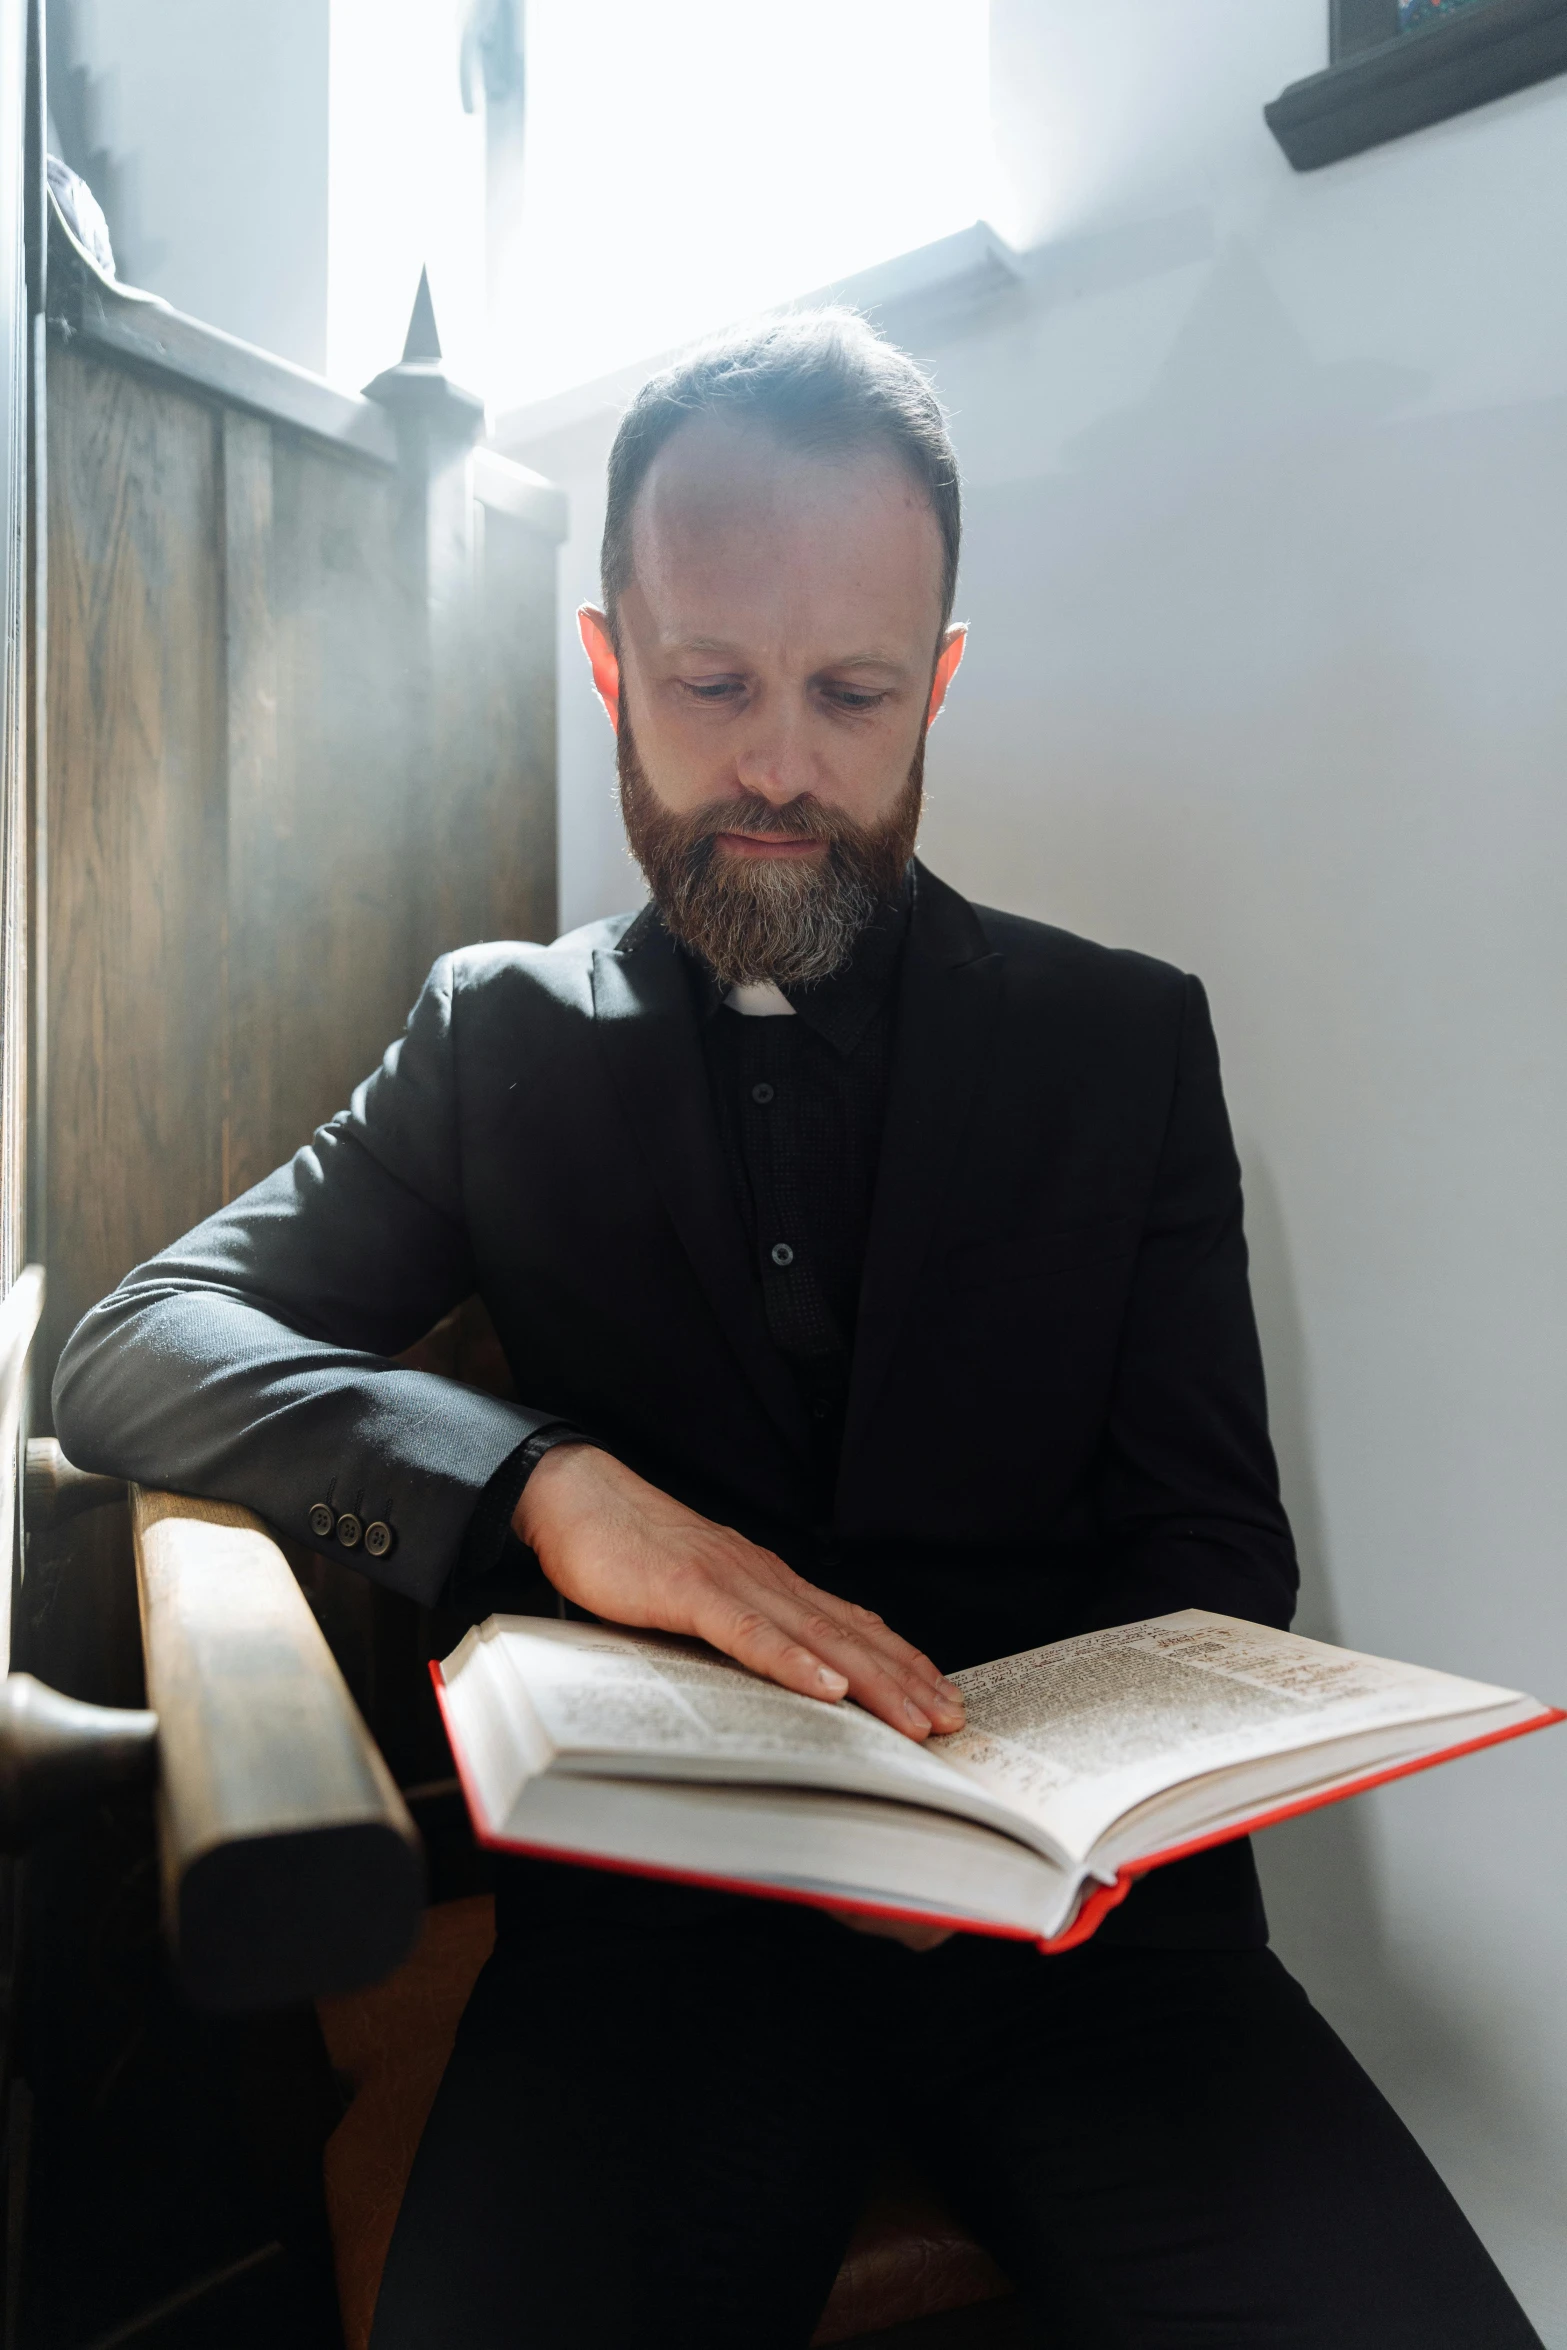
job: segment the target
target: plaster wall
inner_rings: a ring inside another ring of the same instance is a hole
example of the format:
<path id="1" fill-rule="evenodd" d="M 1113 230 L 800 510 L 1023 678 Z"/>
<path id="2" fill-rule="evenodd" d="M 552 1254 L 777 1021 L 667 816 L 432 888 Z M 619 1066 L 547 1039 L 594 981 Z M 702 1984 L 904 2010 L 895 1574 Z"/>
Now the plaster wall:
<path id="1" fill-rule="evenodd" d="M 318 372 L 325 366 L 327 341 L 328 75 L 330 0 L 268 0 L 266 7 L 213 6 L 210 0 L 53 0 L 50 10 L 51 109 L 67 162 L 87 177 L 108 216 L 121 278 L 165 296 L 176 308 Z"/>
<path id="2" fill-rule="evenodd" d="M 1540 1692 L 1567 1695 L 1563 1554 L 1567 1509 L 1567 1090 L 1562 905 L 1567 882 L 1567 318 L 1553 231 L 1567 205 L 1567 80 L 1552 82 L 1311 176 L 1293 175 L 1261 121 L 1264 100 L 1327 60 L 1323 1 L 995 0 L 993 34 L 1000 228 L 1048 260 L 1031 285 L 916 343 L 953 411 L 969 516 L 959 610 L 974 626 L 970 656 L 932 743 L 926 858 L 967 892 L 1196 969 L 1210 986 L 1242 1154 L 1277 1437 L 1305 1564 L 1302 1628 Z M 1567 2018 L 1559 1988 L 1567 1937 L 1563 1732 L 1550 1733 L 1268 1835 L 1262 1850 L 1277 1943 L 1443 2167 L 1554 2349 L 1567 2350 Z M 562 907 L 569 925 L 636 897 L 615 824 L 609 739 L 569 632 L 569 605 L 592 592 L 608 415 L 516 448 L 572 491 L 574 534 L 563 559 Z"/>

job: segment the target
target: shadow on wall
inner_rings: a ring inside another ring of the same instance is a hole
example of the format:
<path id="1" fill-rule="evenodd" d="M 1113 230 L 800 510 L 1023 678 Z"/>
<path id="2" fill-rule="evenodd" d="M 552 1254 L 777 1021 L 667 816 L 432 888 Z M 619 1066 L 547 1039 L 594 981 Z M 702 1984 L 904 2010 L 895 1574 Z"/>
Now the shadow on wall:
<path id="1" fill-rule="evenodd" d="M 1371 1819 L 1363 1806 L 1350 1803 L 1282 1825 L 1258 1839 L 1257 1850 L 1274 1943 L 1330 2012 L 1345 2020 L 1365 2002 L 1402 2004 L 1390 1977 L 1383 1919 L 1378 1901 L 1375 1841 Z M 1253 1293 L 1268 1378 L 1271 1429 L 1300 1562 L 1302 1587 L 1294 1627 L 1308 1636 L 1338 1643 L 1343 1635 L 1329 1575 L 1321 1499 L 1314 1458 L 1307 1344 L 1280 1193 L 1261 1151 L 1253 1144 L 1242 1149 Z"/>
<path id="2" fill-rule="evenodd" d="M 116 77 L 112 68 L 96 74 L 78 60 L 77 13 L 73 0 L 48 0 L 46 11 L 46 62 L 51 133 L 62 159 L 86 181 L 107 217 L 120 282 L 138 287 L 155 276 L 168 251 L 167 241 L 148 236 L 143 224 L 137 159 L 114 155 L 101 140 L 101 130 L 114 111 Z"/>
<path id="3" fill-rule="evenodd" d="M 1409 403 L 1427 387 L 1420 371 L 1377 359 L 1316 360 L 1250 248 L 1237 237 L 1227 243 L 1175 339 L 1147 401 L 1103 417 L 1074 436 L 1062 453 L 1069 473 L 1114 476 L 1134 491 L 1140 509 L 1189 477 L 1194 468 L 1217 462 L 1229 468 L 1249 451 L 1286 439 L 1293 443 L 1378 421 Z"/>
<path id="4" fill-rule="evenodd" d="M 1465 2184 L 1474 2218 L 1474 2170 L 1487 2171 L 1484 2146 L 1515 2151 L 1521 2136 L 1549 2161 L 1557 2125 L 1537 2078 L 1498 2061 L 1498 2046 L 1484 2014 L 1458 2001 L 1452 1983 L 1421 1983 L 1390 1941 L 1378 1887 L 1385 1879 L 1376 1811 L 1355 1801 L 1282 1823 L 1256 1840 L 1273 1945 L 1348 2041 L 1385 2083 L 1398 2082 L 1400 2107 L 1439 2162 L 1454 2150 L 1442 2143 L 1444 2120 L 1461 2110 Z M 1301 1593 L 1294 1629 L 1332 1643 L 1343 1637 L 1332 1581 L 1312 1439 L 1313 1414 L 1308 1350 L 1280 1191 L 1261 1151 L 1251 1142 L 1241 1145 L 1254 1300 L 1268 1375 L 1270 1422 L 1301 1566 Z"/>
<path id="5" fill-rule="evenodd" d="M 1281 1954 L 1337 2016 L 1361 2003 L 1371 1985 L 1379 1985 L 1378 2000 L 1398 1997 L 1390 1981 L 1385 1933 L 1376 1888 L 1378 1875 L 1372 1822 L 1363 1805 L 1347 1803 L 1278 1827 L 1259 1838 L 1257 1847 L 1273 1938 Z M 1301 1567 L 1301 1590 L 1294 1628 L 1310 1637 L 1338 1643 L 1344 1637 L 1329 1575 L 1321 1498 L 1313 1453 L 1311 1397 L 1307 1343 L 1279 1188 L 1258 1146 L 1242 1145 L 1252 1287 L 1267 1374 L 1271 1429 Z"/>

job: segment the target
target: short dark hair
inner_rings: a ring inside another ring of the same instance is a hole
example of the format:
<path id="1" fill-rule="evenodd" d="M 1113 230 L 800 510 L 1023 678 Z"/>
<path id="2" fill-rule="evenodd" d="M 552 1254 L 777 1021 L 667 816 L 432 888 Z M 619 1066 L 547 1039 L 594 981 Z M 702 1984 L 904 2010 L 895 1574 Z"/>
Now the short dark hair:
<path id="1" fill-rule="evenodd" d="M 858 312 L 836 306 L 791 314 L 712 339 L 643 386 L 623 419 L 611 450 L 601 562 L 603 593 L 611 624 L 631 574 L 632 515 L 637 495 L 658 452 L 684 422 L 703 415 L 762 427 L 796 449 L 831 456 L 880 445 L 899 458 L 927 497 L 942 539 L 941 626 L 950 620 L 956 588 L 961 528 L 959 476 L 943 410 L 929 381 L 911 358 L 876 332 Z"/>

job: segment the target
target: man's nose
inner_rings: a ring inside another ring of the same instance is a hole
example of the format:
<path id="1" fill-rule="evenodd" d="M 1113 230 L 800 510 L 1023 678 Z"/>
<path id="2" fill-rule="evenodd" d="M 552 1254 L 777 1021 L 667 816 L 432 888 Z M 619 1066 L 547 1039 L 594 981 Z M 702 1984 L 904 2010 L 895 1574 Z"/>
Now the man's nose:
<path id="1" fill-rule="evenodd" d="M 815 789 L 819 781 L 817 763 L 802 714 L 775 710 L 762 721 L 740 750 L 735 767 L 742 787 L 779 806 Z"/>

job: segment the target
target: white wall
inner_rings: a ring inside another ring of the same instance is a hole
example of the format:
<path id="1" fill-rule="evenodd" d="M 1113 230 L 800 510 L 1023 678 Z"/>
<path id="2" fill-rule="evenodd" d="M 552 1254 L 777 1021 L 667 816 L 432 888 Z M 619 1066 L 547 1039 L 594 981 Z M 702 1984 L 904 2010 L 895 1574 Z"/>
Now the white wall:
<path id="1" fill-rule="evenodd" d="M 88 175 L 109 217 L 121 278 L 161 294 L 177 308 L 319 372 L 326 359 L 329 0 L 267 0 L 263 8 L 216 0 L 77 0 L 54 17 L 66 40 L 50 43 L 56 79 L 69 58 L 78 86 L 50 92 L 66 146 L 82 145 L 65 159 Z"/>
<path id="2" fill-rule="evenodd" d="M 1278 1440 L 1305 1561 L 1304 1629 L 1566 1697 L 1567 1372 L 1563 904 L 1567 873 L 1567 326 L 1557 235 L 1567 200 L 1567 81 L 1554 82 L 1312 176 L 1293 175 L 1262 124 L 1263 101 L 1326 61 L 1324 0 L 995 0 L 995 73 L 1008 231 L 1061 244 L 1060 267 L 925 353 L 953 409 L 969 504 L 960 610 L 975 624 L 971 654 L 932 746 L 928 860 L 976 896 L 1172 958 L 1209 982 L 1243 1157 Z M 1567 1733 L 1549 1732 L 1263 1839 L 1276 1941 L 1442 2165 L 1555 2350 L 1567 2345 L 1567 2006 L 1563 1799 Z M 562 701 L 562 919 L 576 922 L 637 895 L 617 840 L 608 735 L 567 638 Z M 520 450 L 574 492 L 565 597 L 591 593 L 605 418 Z"/>

